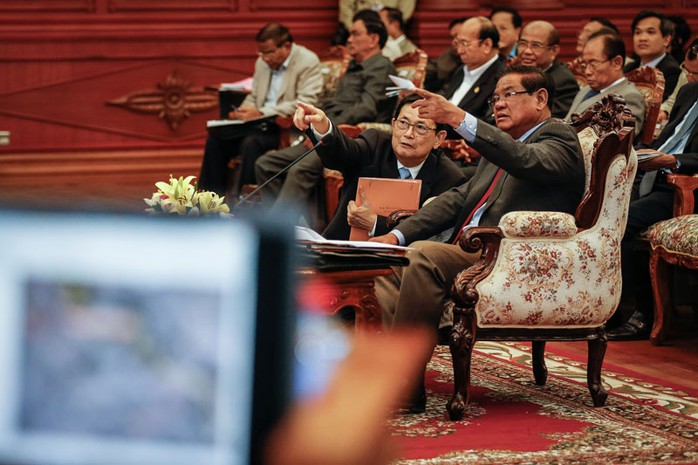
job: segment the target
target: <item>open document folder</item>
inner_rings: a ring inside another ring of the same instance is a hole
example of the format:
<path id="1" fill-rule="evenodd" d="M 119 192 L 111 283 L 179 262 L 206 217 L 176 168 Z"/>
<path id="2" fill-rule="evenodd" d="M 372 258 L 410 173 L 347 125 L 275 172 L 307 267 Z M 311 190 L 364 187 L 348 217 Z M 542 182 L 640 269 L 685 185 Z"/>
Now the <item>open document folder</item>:
<path id="1" fill-rule="evenodd" d="M 308 228 L 296 226 L 296 237 L 300 253 L 307 265 L 322 271 L 336 271 L 387 268 L 393 266 L 406 266 L 410 261 L 405 255 L 409 247 L 397 246 L 375 242 L 359 241 L 327 240 L 316 232 Z"/>

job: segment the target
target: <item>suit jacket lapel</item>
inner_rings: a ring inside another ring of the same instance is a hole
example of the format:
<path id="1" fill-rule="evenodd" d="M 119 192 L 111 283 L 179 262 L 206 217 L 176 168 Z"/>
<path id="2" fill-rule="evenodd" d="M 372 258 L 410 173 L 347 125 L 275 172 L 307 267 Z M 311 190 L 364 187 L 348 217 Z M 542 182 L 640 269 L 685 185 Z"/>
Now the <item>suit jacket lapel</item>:
<path id="1" fill-rule="evenodd" d="M 269 89 L 271 74 L 270 68 L 266 65 L 263 69 L 262 75 L 260 79 L 260 88 L 258 93 L 258 97 L 257 108 L 261 108 L 264 104 Z"/>

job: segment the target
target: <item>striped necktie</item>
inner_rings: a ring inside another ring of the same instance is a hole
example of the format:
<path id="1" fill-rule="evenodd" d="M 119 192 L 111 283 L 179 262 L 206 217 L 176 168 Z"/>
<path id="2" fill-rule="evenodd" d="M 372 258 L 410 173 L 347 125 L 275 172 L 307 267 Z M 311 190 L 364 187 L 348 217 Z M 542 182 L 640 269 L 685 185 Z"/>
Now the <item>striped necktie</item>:
<path id="1" fill-rule="evenodd" d="M 411 173 L 408 168 L 402 167 L 401 167 L 397 170 L 399 171 L 399 175 L 401 179 L 412 179 L 412 177 Z"/>

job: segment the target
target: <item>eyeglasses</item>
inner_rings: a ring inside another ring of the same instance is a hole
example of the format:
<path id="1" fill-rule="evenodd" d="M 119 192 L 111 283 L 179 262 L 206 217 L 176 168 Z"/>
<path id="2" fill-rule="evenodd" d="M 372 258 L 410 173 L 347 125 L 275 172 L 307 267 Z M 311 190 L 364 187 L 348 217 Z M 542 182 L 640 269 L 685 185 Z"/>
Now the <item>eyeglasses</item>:
<path id="1" fill-rule="evenodd" d="M 592 72 L 597 70 L 598 66 L 603 63 L 610 61 L 610 59 L 606 59 L 608 60 L 598 61 L 589 61 L 591 62 L 580 61 L 579 64 L 580 69 L 584 72 L 588 69 Z"/>
<path id="2" fill-rule="evenodd" d="M 525 40 L 518 40 L 518 46 L 521 50 L 525 50 L 526 48 L 530 48 L 533 52 L 537 53 L 554 46 L 550 44 L 545 44 L 537 42 L 529 42 Z"/>
<path id="3" fill-rule="evenodd" d="M 258 50 L 257 55 L 261 57 L 264 56 L 270 56 L 276 53 L 279 49 L 283 47 L 286 42 L 281 42 L 276 44 L 275 48 L 271 50 L 259 51 Z"/>
<path id="4" fill-rule="evenodd" d="M 427 135 L 429 131 L 436 131 L 436 128 L 431 128 L 421 123 L 412 124 L 407 121 L 403 119 L 393 120 L 395 129 L 401 132 L 406 132 L 412 126 L 414 132 L 419 136 L 423 136 Z"/>
<path id="5" fill-rule="evenodd" d="M 685 62 L 683 63 L 681 63 L 680 67 L 687 76 L 689 78 L 691 78 L 693 76 L 698 76 L 698 72 L 695 72 L 688 70 L 685 64 Z"/>
<path id="6" fill-rule="evenodd" d="M 502 96 L 495 94 L 488 100 L 488 104 L 493 108 L 500 101 L 509 101 L 513 96 L 523 94 L 527 94 L 531 95 L 534 91 L 524 90 L 522 91 L 509 91 L 505 92 Z"/>
<path id="7" fill-rule="evenodd" d="M 453 46 L 457 48 L 458 47 L 468 48 L 473 44 L 482 42 L 483 40 L 481 39 L 473 41 L 468 41 L 464 40 L 454 39 L 452 42 Z"/>

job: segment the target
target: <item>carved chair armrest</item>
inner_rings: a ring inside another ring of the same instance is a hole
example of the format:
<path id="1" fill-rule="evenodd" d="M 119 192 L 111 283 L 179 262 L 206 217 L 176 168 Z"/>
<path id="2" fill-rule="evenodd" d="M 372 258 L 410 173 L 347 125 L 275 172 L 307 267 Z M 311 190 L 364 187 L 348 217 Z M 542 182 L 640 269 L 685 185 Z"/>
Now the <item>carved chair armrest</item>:
<path id="1" fill-rule="evenodd" d="M 391 230 L 401 223 L 405 219 L 409 217 L 414 214 L 417 210 L 397 210 L 389 214 L 387 218 L 387 226 L 389 230 Z"/>
<path id="2" fill-rule="evenodd" d="M 679 216 L 694 213 L 695 209 L 694 191 L 698 188 L 698 175 L 669 174 L 667 177 L 667 182 L 674 187 L 675 191 L 674 204 L 674 216 Z"/>
<path id="3" fill-rule="evenodd" d="M 566 213 L 546 211 L 518 211 L 505 214 L 501 219 L 499 225 L 504 236 L 508 238 L 549 238 L 564 239 L 573 237 L 578 231 L 574 216 Z"/>
<path id="4" fill-rule="evenodd" d="M 470 253 L 481 251 L 480 257 L 475 263 L 458 274 L 451 289 L 451 294 L 454 301 L 459 307 L 473 307 L 478 298 L 478 294 L 475 289 L 475 285 L 489 275 L 496 262 L 503 234 L 499 227 L 473 227 L 464 229 L 458 243 L 463 250 Z"/>

